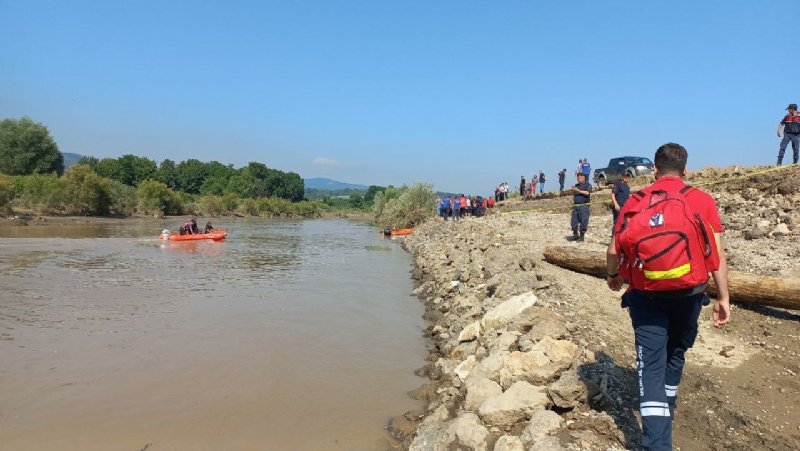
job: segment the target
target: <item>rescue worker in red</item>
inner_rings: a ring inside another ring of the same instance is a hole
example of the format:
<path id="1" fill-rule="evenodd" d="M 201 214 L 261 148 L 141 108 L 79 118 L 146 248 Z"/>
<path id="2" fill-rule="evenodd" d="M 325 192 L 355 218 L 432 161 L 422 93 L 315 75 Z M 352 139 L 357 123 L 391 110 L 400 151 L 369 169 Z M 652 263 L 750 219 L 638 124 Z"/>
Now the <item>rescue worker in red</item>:
<path id="1" fill-rule="evenodd" d="M 649 451 L 672 451 L 672 428 L 679 385 L 684 367 L 686 351 L 693 346 L 698 332 L 698 320 L 702 307 L 710 302 L 706 291 L 710 272 L 718 290 L 718 298 L 712 309 L 713 326 L 721 327 L 730 321 L 730 308 L 727 278 L 727 265 L 721 238 L 722 227 L 716 203 L 711 195 L 683 183 L 688 155 L 686 149 L 678 144 L 668 143 L 656 150 L 654 161 L 655 183 L 631 195 L 620 212 L 612 240 L 607 252 L 607 286 L 614 291 L 619 291 L 625 281 L 631 285 L 622 297 L 622 307 L 628 307 L 634 330 L 638 377 L 639 409 L 642 425 L 642 447 Z"/>
<path id="2" fill-rule="evenodd" d="M 793 158 L 793 164 L 797 164 L 800 151 L 800 114 L 798 114 L 798 109 L 797 104 L 791 104 L 786 108 L 788 113 L 778 125 L 777 132 L 777 136 L 780 137 L 783 135 L 780 145 L 777 160 L 777 165 L 780 166 L 783 160 L 785 150 L 789 142 L 792 142 Z"/>

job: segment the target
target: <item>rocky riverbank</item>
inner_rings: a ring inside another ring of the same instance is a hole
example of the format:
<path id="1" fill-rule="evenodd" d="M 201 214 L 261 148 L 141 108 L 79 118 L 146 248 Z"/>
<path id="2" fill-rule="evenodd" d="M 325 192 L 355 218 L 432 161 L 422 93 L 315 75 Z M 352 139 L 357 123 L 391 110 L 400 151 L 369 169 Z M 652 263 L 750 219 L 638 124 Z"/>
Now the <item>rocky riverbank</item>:
<path id="1" fill-rule="evenodd" d="M 600 210 L 593 215 L 585 244 L 568 242 L 568 197 L 504 204 L 502 210 L 514 212 L 453 222 L 433 221 L 421 226 L 403 243 L 414 259 L 415 294 L 424 300 L 431 344 L 428 365 L 418 371 L 431 380 L 410 395 L 428 402 L 424 411 L 409 412 L 392 420 L 387 428 L 405 450 L 606 450 L 639 448 L 639 435 L 632 332 L 626 310 L 619 308 L 619 295 L 608 290 L 604 281 L 547 264 L 542 257 L 543 247 L 556 243 L 601 250 L 608 246 L 611 215 Z M 702 316 L 700 339 L 688 355 L 675 430 L 675 447 L 683 450 L 730 449 L 800 449 L 800 417 L 794 414 L 794 405 L 800 402 L 800 317 L 796 312 L 760 307 L 733 307 L 733 323 L 720 331 L 710 327 L 708 308 Z M 718 200 L 727 231 L 725 245 L 733 268 L 772 275 L 800 277 L 800 246 L 793 237 L 800 232 L 800 220 L 794 207 L 800 199 L 800 187 L 783 171 L 752 176 L 759 168 L 713 168 L 693 174 L 693 183 L 701 185 L 728 177 L 731 182 L 707 186 Z M 762 235 L 747 232 L 754 227 L 768 231 Z"/>

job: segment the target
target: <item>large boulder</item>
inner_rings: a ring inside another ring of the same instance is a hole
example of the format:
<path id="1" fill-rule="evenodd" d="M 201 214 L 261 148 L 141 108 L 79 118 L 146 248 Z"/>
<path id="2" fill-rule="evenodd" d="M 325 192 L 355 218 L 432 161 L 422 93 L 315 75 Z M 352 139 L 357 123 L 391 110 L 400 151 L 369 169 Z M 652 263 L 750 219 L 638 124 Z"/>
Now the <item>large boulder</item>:
<path id="1" fill-rule="evenodd" d="M 512 297 L 493 308 L 486 313 L 482 319 L 484 330 L 504 329 L 510 323 L 520 316 L 527 310 L 534 307 L 538 302 L 538 298 L 532 293 L 529 292 Z"/>
<path id="2" fill-rule="evenodd" d="M 454 373 L 463 381 L 465 380 L 476 365 L 476 359 L 474 355 L 470 355 L 454 369 Z"/>
<path id="3" fill-rule="evenodd" d="M 469 324 L 463 328 L 458 337 L 458 342 L 466 342 L 475 340 L 480 337 L 483 327 L 481 321 L 476 321 Z"/>
<path id="4" fill-rule="evenodd" d="M 537 343 L 527 352 L 516 351 L 511 353 L 504 359 L 503 366 L 499 373 L 499 382 L 503 387 L 508 387 L 516 381 L 523 380 L 538 384 L 543 384 L 554 380 L 559 377 L 562 372 L 571 366 L 578 352 L 578 346 L 568 340 L 555 340 L 549 337 L 545 337 Z"/>
<path id="5" fill-rule="evenodd" d="M 519 437 L 512 436 L 508 435 L 504 435 L 497 440 L 494 447 L 494 451 L 525 451 L 523 443 Z"/>
<path id="6" fill-rule="evenodd" d="M 497 383 L 479 375 L 472 374 L 466 378 L 464 385 L 466 390 L 466 394 L 464 408 L 470 411 L 476 411 L 487 400 L 498 395 L 502 394 L 502 387 Z"/>
<path id="7" fill-rule="evenodd" d="M 574 408 L 578 406 L 582 403 L 586 402 L 587 389 L 586 384 L 581 381 L 576 370 L 572 369 L 562 373 L 559 379 L 548 387 L 548 393 L 553 404 L 561 408 Z"/>
<path id="8" fill-rule="evenodd" d="M 488 399 L 481 405 L 478 411 L 480 418 L 490 425 L 499 427 L 503 429 L 508 429 L 516 423 L 532 416 L 536 411 L 543 410 L 549 402 L 545 387 L 536 386 L 523 381 L 514 384 L 501 394 Z"/>
<path id="9" fill-rule="evenodd" d="M 527 424 L 520 437 L 524 444 L 534 449 L 541 449 L 535 445 L 541 443 L 551 432 L 560 428 L 565 422 L 563 418 L 556 413 L 550 410 L 542 410 L 533 414 L 530 420 Z"/>
<path id="10" fill-rule="evenodd" d="M 442 451 L 452 449 L 458 449 L 474 451 L 488 451 L 489 432 L 474 413 L 465 413 L 442 424 L 428 426 L 421 428 L 409 447 L 409 451 Z"/>

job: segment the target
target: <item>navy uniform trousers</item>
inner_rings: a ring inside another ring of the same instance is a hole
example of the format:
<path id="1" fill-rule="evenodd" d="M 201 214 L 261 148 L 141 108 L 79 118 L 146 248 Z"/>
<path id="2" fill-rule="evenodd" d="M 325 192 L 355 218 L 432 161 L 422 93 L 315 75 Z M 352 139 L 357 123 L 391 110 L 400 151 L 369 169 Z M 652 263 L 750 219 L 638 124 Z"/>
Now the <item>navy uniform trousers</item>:
<path id="1" fill-rule="evenodd" d="M 653 298 L 644 293 L 635 290 L 631 290 L 623 296 L 623 305 L 628 307 L 634 330 L 637 361 L 638 388 L 643 435 L 641 444 L 646 451 L 672 451 L 672 425 L 677 398 L 677 393 L 685 361 L 685 352 L 693 346 L 697 335 L 699 315 L 703 305 L 708 302 L 707 295 L 701 294 L 679 298 Z"/>
<path id="2" fill-rule="evenodd" d="M 577 231 L 586 232 L 588 228 L 589 219 L 590 213 L 590 207 L 587 205 L 583 206 L 573 206 L 572 210 L 571 221 L 571 227 L 573 231 Z"/>

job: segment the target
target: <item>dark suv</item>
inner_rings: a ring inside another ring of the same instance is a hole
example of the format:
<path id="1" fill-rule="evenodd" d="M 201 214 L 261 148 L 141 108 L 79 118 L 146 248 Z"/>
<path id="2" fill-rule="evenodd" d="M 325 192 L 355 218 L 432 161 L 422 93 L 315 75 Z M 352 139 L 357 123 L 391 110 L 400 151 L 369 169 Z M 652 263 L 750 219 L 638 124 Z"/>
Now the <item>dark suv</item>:
<path id="1" fill-rule="evenodd" d="M 594 181 L 597 185 L 602 186 L 621 180 L 622 176 L 627 173 L 632 177 L 644 175 L 648 175 L 653 173 L 653 164 L 650 159 L 643 157 L 626 156 L 624 157 L 612 158 L 606 168 L 595 169 L 594 174 Z"/>

